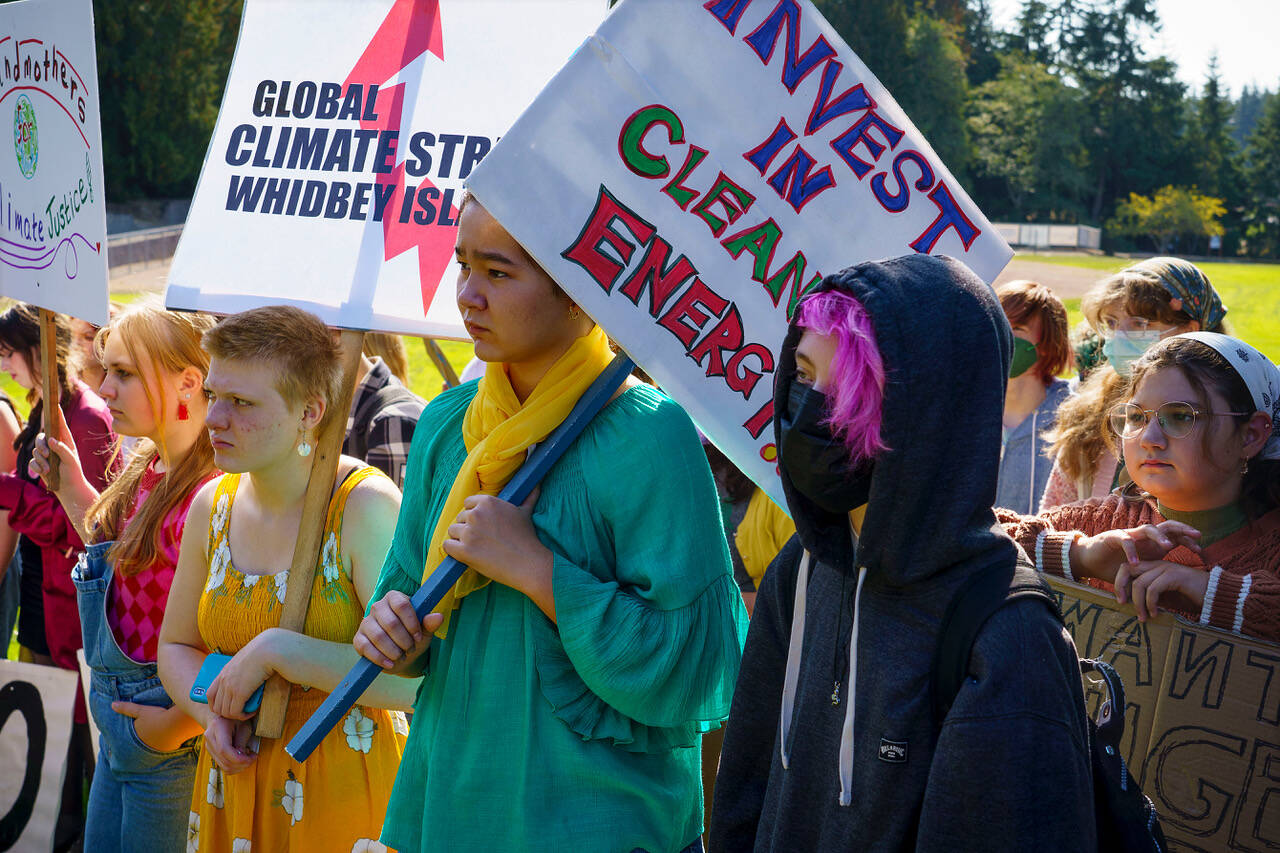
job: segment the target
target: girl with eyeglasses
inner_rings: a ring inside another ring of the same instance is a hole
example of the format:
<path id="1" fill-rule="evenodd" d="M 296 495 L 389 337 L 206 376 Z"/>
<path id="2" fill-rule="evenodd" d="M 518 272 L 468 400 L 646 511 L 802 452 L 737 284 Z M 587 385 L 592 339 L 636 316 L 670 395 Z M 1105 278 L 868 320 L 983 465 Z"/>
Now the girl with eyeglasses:
<path id="1" fill-rule="evenodd" d="M 1272 641 L 1280 640 L 1280 370 L 1253 346 L 1219 333 L 1197 332 L 1175 336 L 1152 347 L 1134 365 L 1129 393 L 1108 412 L 1109 446 L 1123 454 L 1132 483 L 1104 498 L 1071 504 L 1036 516 L 1020 516 L 1001 510 L 1000 518 L 1042 571 L 1111 588 L 1120 603 L 1132 601 L 1141 621 L 1154 615 L 1158 606 L 1204 624 Z"/>
<path id="2" fill-rule="evenodd" d="M 1105 497 L 1112 489 L 1127 482 L 1124 467 L 1107 442 L 1107 420 L 1113 407 L 1124 400 L 1133 364 L 1149 347 L 1175 334 L 1196 331 L 1224 332 L 1225 307 L 1205 274 L 1192 263 L 1168 256 L 1145 260 L 1100 282 L 1084 296 L 1080 306 L 1090 326 L 1103 338 L 1102 352 L 1107 362 L 1092 370 L 1072 395 L 1060 404 L 1054 430 L 1046 434 L 1054 464 L 1038 508 L 1042 511 L 1090 497 Z"/>

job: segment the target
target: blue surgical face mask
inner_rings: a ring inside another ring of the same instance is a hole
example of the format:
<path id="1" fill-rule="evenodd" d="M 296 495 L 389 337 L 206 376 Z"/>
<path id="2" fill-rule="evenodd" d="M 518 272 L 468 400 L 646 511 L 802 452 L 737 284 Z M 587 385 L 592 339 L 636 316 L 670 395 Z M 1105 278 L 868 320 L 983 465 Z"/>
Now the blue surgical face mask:
<path id="1" fill-rule="evenodd" d="M 1147 350 L 1161 339 L 1162 333 L 1158 331 L 1132 331 L 1116 330 L 1105 342 L 1102 349 L 1108 361 L 1120 376 L 1128 377 L 1132 371 L 1132 366 Z"/>

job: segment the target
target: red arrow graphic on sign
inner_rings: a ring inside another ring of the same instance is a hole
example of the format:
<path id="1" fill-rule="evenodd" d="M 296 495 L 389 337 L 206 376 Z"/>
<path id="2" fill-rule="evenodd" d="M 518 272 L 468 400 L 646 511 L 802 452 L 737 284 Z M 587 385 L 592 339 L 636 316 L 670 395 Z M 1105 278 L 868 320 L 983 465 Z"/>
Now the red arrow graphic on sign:
<path id="1" fill-rule="evenodd" d="M 344 82 L 380 86 L 428 52 L 444 61 L 443 34 L 439 0 L 396 0 Z M 384 235 L 384 259 L 389 260 L 412 248 L 417 248 L 423 312 L 429 307 L 453 252 L 455 233 L 453 229 L 436 225 L 423 226 L 411 221 L 402 224 L 392 211 L 398 210 L 406 190 L 404 160 L 400 160 L 391 173 L 378 175 L 377 182 L 382 191 L 389 185 L 395 188 L 382 223 Z M 407 128 L 401 127 L 405 96 L 405 84 L 398 83 L 392 87 L 379 89 L 376 104 L 377 121 L 361 121 L 362 129 L 401 130 L 401 144 L 407 139 Z M 457 219 L 456 207 L 447 211 L 450 219 Z M 430 186 L 429 180 L 421 186 Z"/>

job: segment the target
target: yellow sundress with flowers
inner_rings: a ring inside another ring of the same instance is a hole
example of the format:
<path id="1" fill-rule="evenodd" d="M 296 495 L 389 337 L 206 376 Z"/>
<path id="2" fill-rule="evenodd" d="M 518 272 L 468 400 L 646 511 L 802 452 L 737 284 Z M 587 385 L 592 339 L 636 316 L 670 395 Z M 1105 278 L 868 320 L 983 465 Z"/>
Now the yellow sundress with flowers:
<path id="1" fill-rule="evenodd" d="M 189 821 L 187 853 L 252 853 L 256 851 L 335 851 L 359 853 L 388 850 L 378 840 L 409 727 L 403 713 L 356 705 L 302 765 L 292 759 L 283 748 L 328 694 L 294 684 L 290 696 L 282 738 L 262 740 L 257 760 L 241 774 L 225 775 L 201 748 Z M 209 575 L 198 606 L 198 629 L 208 649 L 232 655 L 263 630 L 278 626 L 288 580 L 288 570 L 275 575 L 245 575 L 231 563 L 230 518 L 241 475 L 222 475 L 216 488 L 208 538 Z M 353 470 L 335 493 L 328 508 L 322 548 L 304 629 L 307 636 L 350 644 L 363 615 L 350 574 L 350 561 L 342 557 L 342 521 L 346 500 L 353 489 L 369 476 L 386 476 L 372 466 Z"/>

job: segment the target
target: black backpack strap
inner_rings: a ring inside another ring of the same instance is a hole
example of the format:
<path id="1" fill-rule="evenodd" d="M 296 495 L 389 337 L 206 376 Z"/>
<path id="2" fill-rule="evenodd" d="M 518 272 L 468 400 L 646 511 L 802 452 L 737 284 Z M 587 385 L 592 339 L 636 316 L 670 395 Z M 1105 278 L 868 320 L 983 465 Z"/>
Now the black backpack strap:
<path id="1" fill-rule="evenodd" d="M 1122 679 L 1111 665 L 1102 660 L 1080 659 L 1080 666 L 1083 676 L 1095 672 L 1106 692 L 1095 723 L 1096 727 L 1095 732 L 1107 755 L 1119 756 L 1120 744 L 1124 731 L 1125 694 Z"/>
<path id="2" fill-rule="evenodd" d="M 1042 599 L 1060 621 L 1058 606 L 1047 586 L 1021 554 L 1016 563 L 977 572 L 962 584 L 949 603 L 940 627 L 931 676 L 931 701 L 934 713 L 935 727 L 940 727 L 967 675 L 972 646 L 985 623 L 996 611 L 1011 601 L 1027 598 Z"/>

